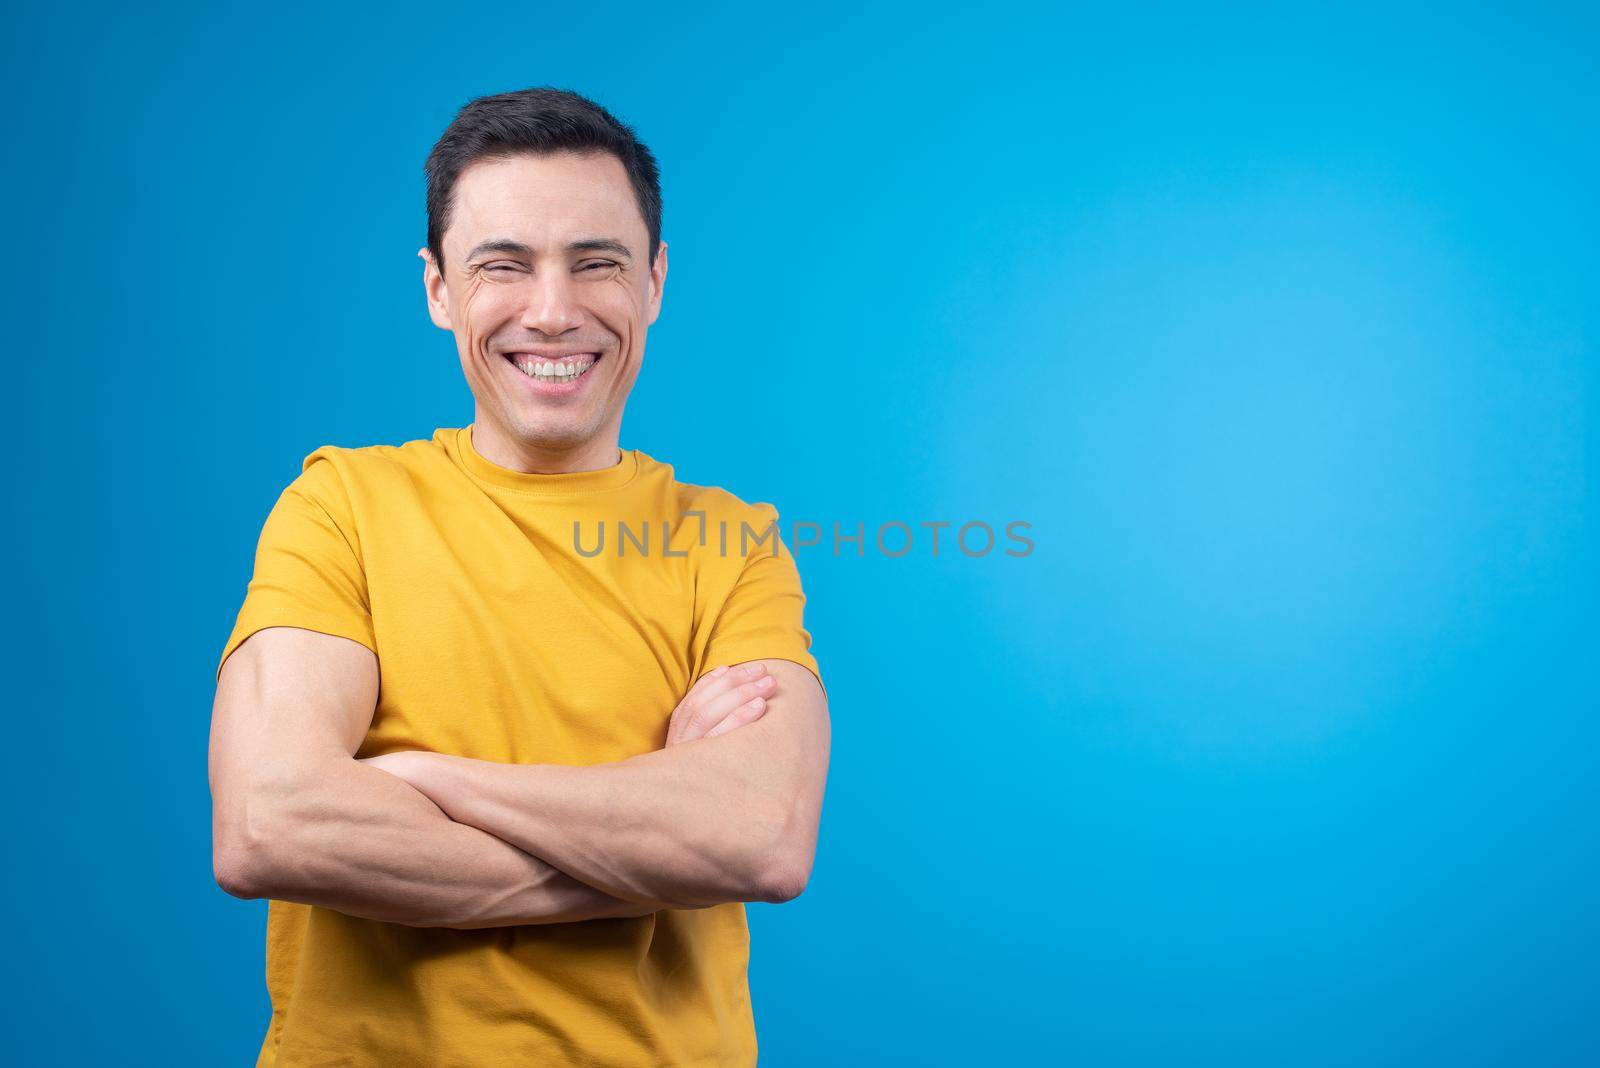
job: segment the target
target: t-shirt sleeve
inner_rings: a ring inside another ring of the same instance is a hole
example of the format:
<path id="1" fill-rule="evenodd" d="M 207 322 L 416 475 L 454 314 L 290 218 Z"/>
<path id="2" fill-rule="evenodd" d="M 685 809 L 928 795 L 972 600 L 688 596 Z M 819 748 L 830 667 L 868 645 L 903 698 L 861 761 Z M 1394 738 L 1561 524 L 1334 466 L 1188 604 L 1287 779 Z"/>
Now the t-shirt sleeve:
<path id="1" fill-rule="evenodd" d="M 218 676 L 228 656 L 256 631 L 275 626 L 290 626 L 348 638 L 377 652 L 360 549 L 349 498 L 335 464 L 319 451 L 306 459 L 303 471 L 282 493 L 264 523 L 257 548 L 254 569 L 241 609 L 217 665 Z"/>
<path id="2" fill-rule="evenodd" d="M 766 503 L 753 506 L 758 516 L 750 525 L 754 528 L 741 545 L 738 524 L 730 524 L 729 547 L 745 553 L 742 569 L 732 589 L 711 624 L 711 636 L 701 658 L 701 670 L 761 659 L 787 659 L 810 669 L 826 692 L 817 661 L 809 650 L 813 639 L 802 623 L 805 598 L 794 558 L 778 532 L 777 511 Z"/>

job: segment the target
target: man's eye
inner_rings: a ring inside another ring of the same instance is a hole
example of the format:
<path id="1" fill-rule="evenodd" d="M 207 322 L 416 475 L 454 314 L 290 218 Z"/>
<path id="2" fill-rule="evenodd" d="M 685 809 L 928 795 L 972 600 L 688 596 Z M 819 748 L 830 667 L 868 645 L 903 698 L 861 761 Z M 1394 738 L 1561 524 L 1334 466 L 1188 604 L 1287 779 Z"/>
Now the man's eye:
<path id="1" fill-rule="evenodd" d="M 618 266 L 614 261 L 595 261 L 581 268 L 586 271 L 598 268 L 605 268 Z"/>
<path id="2" fill-rule="evenodd" d="M 490 271 L 516 271 L 520 268 L 510 264 L 492 264 L 486 268 Z"/>

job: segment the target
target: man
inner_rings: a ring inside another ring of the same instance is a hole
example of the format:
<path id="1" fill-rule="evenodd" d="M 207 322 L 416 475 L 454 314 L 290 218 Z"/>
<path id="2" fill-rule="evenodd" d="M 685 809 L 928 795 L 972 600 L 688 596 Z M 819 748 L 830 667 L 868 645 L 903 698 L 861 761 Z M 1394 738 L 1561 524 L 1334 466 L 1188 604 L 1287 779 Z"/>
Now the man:
<path id="1" fill-rule="evenodd" d="M 248 591 L 219 664 L 210 753 L 216 879 L 231 895 L 270 898 L 266 966 L 273 1011 L 258 1065 L 753 1065 L 757 1050 L 748 991 L 745 901 L 784 902 L 801 893 L 811 869 L 828 761 L 830 717 L 802 617 L 803 593 L 773 507 L 675 480 L 672 467 L 618 445 L 621 419 L 661 302 L 667 267 L 656 162 L 628 127 L 577 94 L 538 88 L 479 99 L 462 108 L 428 158 L 428 246 L 421 250 L 429 315 L 452 334 L 476 405 L 473 423 L 403 445 L 316 449 L 266 518 Z"/>

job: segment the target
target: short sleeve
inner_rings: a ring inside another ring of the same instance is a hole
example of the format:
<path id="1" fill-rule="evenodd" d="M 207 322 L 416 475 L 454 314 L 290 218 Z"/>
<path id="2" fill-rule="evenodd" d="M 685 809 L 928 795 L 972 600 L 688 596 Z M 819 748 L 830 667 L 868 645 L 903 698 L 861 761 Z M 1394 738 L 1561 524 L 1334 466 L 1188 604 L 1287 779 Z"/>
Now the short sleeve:
<path id="1" fill-rule="evenodd" d="M 744 553 L 743 565 L 736 582 L 711 624 L 711 636 L 701 658 L 701 670 L 759 659 L 786 659 L 804 666 L 814 674 L 827 694 L 817 661 L 809 650 L 813 639 L 802 623 L 805 599 L 795 559 L 779 534 L 776 509 L 763 504 L 754 506 L 760 525 L 740 542 L 740 531 L 730 528 L 729 543 Z"/>
<path id="2" fill-rule="evenodd" d="M 234 626 L 218 662 L 218 676 L 228 656 L 256 631 L 275 626 L 296 627 L 351 639 L 377 652 L 366 582 L 349 498 L 335 464 L 319 450 L 306 459 L 302 473 L 284 490 L 265 521 L 257 547 L 253 574 Z"/>

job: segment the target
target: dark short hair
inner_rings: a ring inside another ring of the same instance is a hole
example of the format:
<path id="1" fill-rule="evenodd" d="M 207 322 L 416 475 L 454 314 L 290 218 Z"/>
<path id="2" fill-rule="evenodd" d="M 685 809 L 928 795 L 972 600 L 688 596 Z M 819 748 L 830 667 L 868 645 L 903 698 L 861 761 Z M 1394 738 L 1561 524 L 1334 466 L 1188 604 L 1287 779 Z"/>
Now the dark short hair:
<path id="1" fill-rule="evenodd" d="M 450 224 L 455 186 L 462 172 L 476 161 L 562 152 L 608 153 L 619 159 L 626 170 L 649 235 L 648 262 L 653 265 L 660 242 L 662 205 L 656 158 L 628 127 L 595 102 L 569 90 L 539 87 L 480 97 L 463 106 L 434 146 L 425 164 L 428 249 L 443 270 L 442 237 Z"/>

